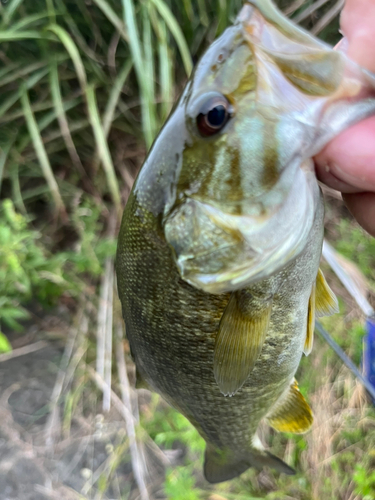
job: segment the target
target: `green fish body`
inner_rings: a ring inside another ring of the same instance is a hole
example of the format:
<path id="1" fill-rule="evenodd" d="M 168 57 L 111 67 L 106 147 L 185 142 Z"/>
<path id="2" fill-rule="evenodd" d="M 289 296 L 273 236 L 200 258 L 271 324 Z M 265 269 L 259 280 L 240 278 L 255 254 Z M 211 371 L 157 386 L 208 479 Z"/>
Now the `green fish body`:
<path id="1" fill-rule="evenodd" d="M 252 466 L 259 469 L 267 465 L 287 474 L 294 473 L 289 466 L 265 450 L 256 434 L 262 418 L 279 431 L 306 432 L 312 424 L 312 414 L 294 379 L 302 354 L 311 351 L 315 315 L 332 314 L 337 308 L 337 302 L 319 269 L 323 232 L 323 201 L 315 176 L 311 158 L 331 139 L 349 125 L 375 112 L 374 100 L 363 98 L 363 90 L 374 85 L 374 78 L 345 57 L 301 30 L 284 18 L 268 0 L 252 0 L 245 5 L 235 24 L 214 42 L 198 64 L 179 101 L 155 142 L 137 178 L 124 213 L 118 244 L 117 265 L 118 285 L 130 348 L 137 368 L 137 376 L 189 419 L 207 442 L 204 471 L 208 482 L 218 482 L 233 478 Z"/>

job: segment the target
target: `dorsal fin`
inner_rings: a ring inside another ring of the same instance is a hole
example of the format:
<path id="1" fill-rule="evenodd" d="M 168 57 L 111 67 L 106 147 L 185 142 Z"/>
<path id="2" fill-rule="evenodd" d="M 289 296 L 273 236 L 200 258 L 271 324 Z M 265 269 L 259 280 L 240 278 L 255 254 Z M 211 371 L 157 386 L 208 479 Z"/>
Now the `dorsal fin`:
<path id="1" fill-rule="evenodd" d="M 315 294 L 316 288 L 316 284 L 314 281 L 309 299 L 308 308 L 307 329 L 305 342 L 304 347 L 304 353 L 307 357 L 310 354 L 313 346 L 314 333 L 315 323 L 315 314 L 316 292 Z"/>
<path id="2" fill-rule="evenodd" d="M 271 311 L 272 301 L 268 301 L 262 306 L 254 307 L 254 310 L 243 312 L 239 306 L 237 294 L 233 292 L 221 320 L 215 344 L 214 359 L 214 375 L 221 392 L 225 395 L 231 396 L 239 390 L 248 377 L 261 351 L 269 323 Z"/>
<path id="3" fill-rule="evenodd" d="M 319 268 L 316 283 L 316 316 L 319 317 L 324 316 L 328 316 L 333 314 L 339 312 L 338 300 L 334 293 L 329 286 L 324 276 L 323 272 Z"/>
<path id="4" fill-rule="evenodd" d="M 313 421 L 313 417 L 311 409 L 303 396 L 299 390 L 297 381 L 294 379 L 286 395 L 267 417 L 269 424 L 277 431 L 282 432 L 303 433 L 309 430 Z"/>

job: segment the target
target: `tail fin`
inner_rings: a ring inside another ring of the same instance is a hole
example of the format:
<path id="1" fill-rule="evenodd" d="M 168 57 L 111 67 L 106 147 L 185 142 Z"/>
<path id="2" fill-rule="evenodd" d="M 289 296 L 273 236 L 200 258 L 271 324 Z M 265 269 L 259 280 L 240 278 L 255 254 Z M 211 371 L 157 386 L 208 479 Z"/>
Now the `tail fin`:
<path id="1" fill-rule="evenodd" d="M 207 444 L 205 455 L 204 470 L 204 474 L 207 481 L 211 483 L 217 483 L 233 479 L 241 474 L 251 467 L 261 470 L 264 466 L 268 466 L 282 473 L 292 475 L 296 472 L 280 459 L 268 452 L 259 450 L 254 448 L 245 456 L 240 456 L 229 451 L 225 451 L 215 448 L 209 444 Z"/>

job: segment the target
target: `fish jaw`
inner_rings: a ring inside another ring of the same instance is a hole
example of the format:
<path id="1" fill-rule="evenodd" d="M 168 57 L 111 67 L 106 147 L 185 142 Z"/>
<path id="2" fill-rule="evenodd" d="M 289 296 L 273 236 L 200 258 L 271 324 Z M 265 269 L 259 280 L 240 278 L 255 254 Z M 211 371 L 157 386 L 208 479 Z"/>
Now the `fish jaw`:
<path id="1" fill-rule="evenodd" d="M 216 294 L 241 289 L 253 283 L 270 276 L 279 271 L 297 257 L 305 247 L 314 219 L 317 204 L 319 200 L 319 190 L 314 173 L 307 168 L 297 170 L 294 184 L 284 203 L 263 214 L 255 216 L 228 214 L 211 205 L 203 203 L 193 198 L 188 199 L 168 216 L 164 222 L 164 230 L 166 238 L 172 248 L 181 277 L 190 284 L 208 293 Z"/>

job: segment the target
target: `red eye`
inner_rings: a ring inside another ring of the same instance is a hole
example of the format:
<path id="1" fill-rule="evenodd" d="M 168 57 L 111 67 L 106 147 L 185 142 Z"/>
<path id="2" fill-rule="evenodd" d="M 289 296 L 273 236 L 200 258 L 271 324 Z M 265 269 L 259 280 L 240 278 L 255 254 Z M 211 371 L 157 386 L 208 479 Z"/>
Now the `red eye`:
<path id="1" fill-rule="evenodd" d="M 197 126 L 199 131 L 202 136 L 207 137 L 215 134 L 222 130 L 230 117 L 229 110 L 229 102 L 223 97 L 219 97 L 210 98 L 202 107 L 197 117 Z"/>

